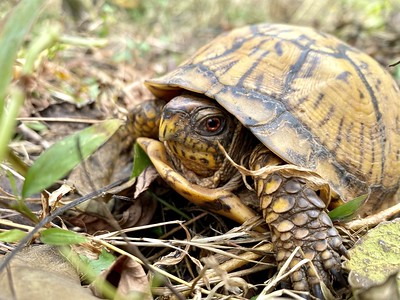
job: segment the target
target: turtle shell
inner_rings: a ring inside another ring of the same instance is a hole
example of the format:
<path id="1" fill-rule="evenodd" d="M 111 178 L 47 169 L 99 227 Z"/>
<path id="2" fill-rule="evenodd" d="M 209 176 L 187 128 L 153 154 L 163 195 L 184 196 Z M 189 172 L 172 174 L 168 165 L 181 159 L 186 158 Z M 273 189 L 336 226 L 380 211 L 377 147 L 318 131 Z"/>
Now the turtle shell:
<path id="1" fill-rule="evenodd" d="M 310 28 L 277 24 L 260 24 L 237 29 L 221 35 L 203 47 L 176 69 L 160 78 L 148 80 L 145 84 L 156 97 L 170 99 L 186 90 L 205 95 L 215 100 L 231 113 L 267 147 L 285 161 L 315 171 L 328 181 L 334 191 L 345 201 L 365 193 L 371 193 L 368 210 L 376 210 L 384 203 L 390 202 L 387 198 L 392 197 L 399 185 L 400 163 L 400 95 L 399 88 L 388 72 L 369 56 L 330 35 L 318 32 Z"/>

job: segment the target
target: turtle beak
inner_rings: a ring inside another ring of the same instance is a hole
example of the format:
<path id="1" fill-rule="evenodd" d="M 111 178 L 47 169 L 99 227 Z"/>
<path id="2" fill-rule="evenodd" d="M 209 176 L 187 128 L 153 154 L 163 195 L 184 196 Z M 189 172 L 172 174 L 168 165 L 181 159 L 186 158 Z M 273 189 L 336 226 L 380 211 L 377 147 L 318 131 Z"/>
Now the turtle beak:
<path id="1" fill-rule="evenodd" d="M 180 110 L 168 109 L 165 108 L 161 117 L 159 131 L 159 140 L 163 142 L 170 141 L 176 141 L 182 139 L 181 135 L 182 130 L 188 125 L 189 116 L 184 112 Z"/>
<path id="2" fill-rule="evenodd" d="M 188 126 L 191 126 L 191 114 L 199 105 L 198 103 L 194 102 L 192 97 L 186 96 L 177 96 L 169 101 L 164 107 L 162 112 L 159 130 L 159 140 L 163 142 L 168 141 L 184 142 L 190 130 L 188 130 Z"/>

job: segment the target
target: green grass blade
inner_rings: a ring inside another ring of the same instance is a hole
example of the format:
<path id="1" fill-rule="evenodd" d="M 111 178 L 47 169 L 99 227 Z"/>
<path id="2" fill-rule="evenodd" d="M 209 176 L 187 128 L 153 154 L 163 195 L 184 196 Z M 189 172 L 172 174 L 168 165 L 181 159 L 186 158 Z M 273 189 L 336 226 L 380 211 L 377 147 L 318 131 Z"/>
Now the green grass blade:
<path id="1" fill-rule="evenodd" d="M 351 219 L 352 217 L 361 206 L 368 197 L 368 194 L 364 194 L 336 208 L 329 212 L 329 217 L 334 221 L 346 221 Z"/>
<path id="2" fill-rule="evenodd" d="M 0 241 L 5 242 L 11 243 L 14 242 L 18 242 L 24 238 L 27 234 L 28 233 L 18 229 L 12 229 L 0 233 Z"/>
<path id="3" fill-rule="evenodd" d="M 42 154 L 35 162 L 28 171 L 22 190 L 22 197 L 25 198 L 46 188 L 69 173 L 73 168 L 81 162 L 81 157 L 85 159 L 94 152 L 114 134 L 122 124 L 121 120 L 112 119 L 94 125 L 76 133 L 56 143 Z"/>
<path id="4" fill-rule="evenodd" d="M 131 178 L 136 177 L 140 175 L 147 166 L 151 164 L 151 162 L 145 151 L 136 143 L 135 142 L 134 149 L 134 157 L 132 174 Z"/>
<path id="5" fill-rule="evenodd" d="M 82 235 L 76 232 L 66 230 L 57 228 L 50 228 L 45 230 L 40 233 L 40 239 L 43 243 L 51 245 L 56 245 L 61 246 L 65 245 L 78 244 L 88 242 L 88 239 Z"/>
<path id="6" fill-rule="evenodd" d="M 10 94 L 10 103 L 6 113 L 5 110 L 1 115 L 1 110 L 0 113 L 0 161 L 1 163 L 7 155 L 8 149 L 8 144 L 14 132 L 14 128 L 16 123 L 16 118 L 18 115 L 21 106 L 22 106 L 25 99 L 25 96 L 22 90 L 18 88 L 13 88 Z M 1 49 L 1 43 L 0 46 Z"/>
<path id="7" fill-rule="evenodd" d="M 84 255 L 85 254 L 80 254 L 79 257 L 81 260 L 89 270 L 86 272 L 90 271 L 90 275 L 89 278 L 87 278 L 89 282 L 93 280 L 98 276 L 100 276 L 101 272 L 108 269 L 116 259 L 116 257 L 112 254 L 108 252 L 103 248 L 100 254 L 97 259 L 93 259 L 93 257 L 89 257 Z M 86 274 L 83 275 L 86 276 Z"/>
<path id="8" fill-rule="evenodd" d="M 24 41 L 25 37 L 40 14 L 42 7 L 48 2 L 44 0 L 21 0 L 13 10 L 3 21 L 3 26 L 0 26 L 0 102 L 0 163 L 5 157 L 9 140 L 14 131 L 15 119 L 24 100 L 23 92 L 18 92 L 18 95 L 11 95 L 10 104 L 10 108 L 6 108 L 6 97 L 10 83 L 12 79 L 13 66 L 19 49 Z M 14 97 L 18 98 L 15 101 Z"/>
<path id="9" fill-rule="evenodd" d="M 44 0 L 21 0 L 8 17 L 0 33 L 0 91 L 0 113 L 2 113 L 4 108 L 4 99 L 7 89 L 12 77 L 12 69 L 19 49 L 26 35 L 40 14 L 42 7 L 48 2 Z"/>

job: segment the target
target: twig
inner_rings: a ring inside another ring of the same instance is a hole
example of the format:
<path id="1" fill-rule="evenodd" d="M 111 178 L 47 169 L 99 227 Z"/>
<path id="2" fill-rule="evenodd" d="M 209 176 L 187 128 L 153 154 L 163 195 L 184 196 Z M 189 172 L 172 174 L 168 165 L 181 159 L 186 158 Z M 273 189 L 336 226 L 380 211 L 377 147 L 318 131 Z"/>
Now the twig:
<path id="1" fill-rule="evenodd" d="M 400 203 L 397 204 L 387 209 L 375 214 L 361 219 L 348 222 L 343 225 L 347 228 L 355 231 L 361 228 L 366 227 L 373 227 L 382 222 L 383 221 L 387 220 L 400 212 Z"/>
<path id="2" fill-rule="evenodd" d="M 51 214 L 46 217 L 40 221 L 26 237 L 15 247 L 13 251 L 8 254 L 0 264 L 0 274 L 6 268 L 8 264 L 11 260 L 28 242 L 32 240 L 35 234 L 45 225 L 53 220 L 58 216 L 78 205 L 96 197 L 98 197 L 109 190 L 126 182 L 130 179 L 128 177 L 117 181 L 107 186 L 75 200 L 69 203 L 64 206 L 57 209 Z"/>

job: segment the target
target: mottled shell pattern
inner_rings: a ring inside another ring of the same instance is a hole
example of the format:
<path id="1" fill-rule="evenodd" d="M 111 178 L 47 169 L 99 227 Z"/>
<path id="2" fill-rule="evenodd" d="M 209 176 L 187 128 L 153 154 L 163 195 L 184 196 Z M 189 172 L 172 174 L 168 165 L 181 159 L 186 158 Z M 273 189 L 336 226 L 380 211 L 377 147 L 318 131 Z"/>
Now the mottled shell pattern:
<path id="1" fill-rule="evenodd" d="M 147 81 L 146 85 L 155 96 L 166 99 L 170 99 L 184 90 L 189 90 L 214 99 L 241 122 L 267 147 L 285 161 L 315 171 L 328 181 L 335 192 L 345 201 L 365 193 L 371 192 L 368 210 L 375 210 L 388 203 L 399 186 L 400 168 L 400 91 L 390 74 L 372 58 L 332 36 L 318 32 L 310 28 L 285 25 L 260 24 L 237 29 L 218 37 L 202 48 L 175 70 L 158 79 Z"/>

